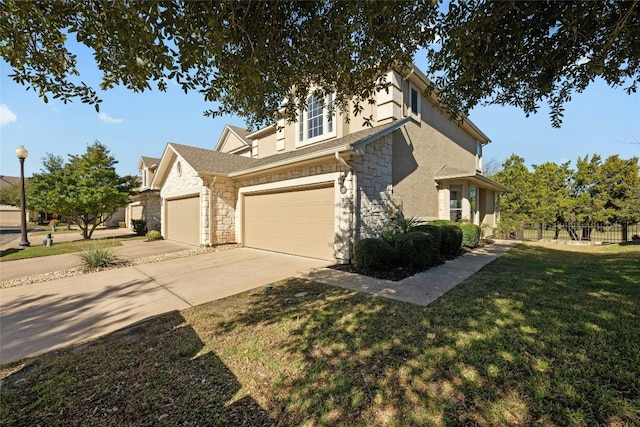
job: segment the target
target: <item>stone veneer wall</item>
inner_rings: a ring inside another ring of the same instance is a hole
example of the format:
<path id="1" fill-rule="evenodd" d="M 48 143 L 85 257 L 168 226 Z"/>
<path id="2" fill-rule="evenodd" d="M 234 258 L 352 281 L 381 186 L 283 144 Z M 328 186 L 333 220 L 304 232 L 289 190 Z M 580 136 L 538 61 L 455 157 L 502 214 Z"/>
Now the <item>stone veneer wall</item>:
<path id="1" fill-rule="evenodd" d="M 372 143 L 368 144 L 365 148 L 365 154 L 352 159 L 357 178 L 357 193 L 355 211 L 361 214 L 356 215 L 355 234 L 355 240 L 371 237 L 378 237 L 383 228 L 390 223 L 390 210 L 393 193 L 392 177 L 393 145 L 393 138 L 390 134 Z"/>
<path id="2" fill-rule="evenodd" d="M 218 177 L 212 182 L 208 184 L 208 194 L 206 210 L 210 213 L 211 221 L 210 244 L 216 244 L 235 243 L 235 209 L 237 198 L 237 188 L 234 182 L 229 179 Z"/>

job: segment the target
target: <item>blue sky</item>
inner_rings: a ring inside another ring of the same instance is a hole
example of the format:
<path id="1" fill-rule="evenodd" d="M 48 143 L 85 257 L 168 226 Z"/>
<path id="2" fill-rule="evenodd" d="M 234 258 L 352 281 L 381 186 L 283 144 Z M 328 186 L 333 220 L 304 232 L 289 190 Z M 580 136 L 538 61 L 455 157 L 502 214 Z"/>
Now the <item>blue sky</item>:
<path id="1" fill-rule="evenodd" d="M 185 95 L 178 86 L 170 84 L 168 92 L 152 91 L 137 94 L 120 87 L 98 94 L 103 100 L 99 114 L 90 106 L 77 101 L 67 104 L 51 99 L 47 105 L 33 92 L 15 83 L 7 75 L 12 72 L 5 62 L 0 62 L 0 175 L 19 176 L 19 164 L 14 152 L 18 146 L 24 145 L 30 153 L 25 165 L 26 177 L 41 169 L 41 158 L 48 152 L 64 156 L 68 154 L 82 154 L 88 145 L 97 139 L 107 146 L 118 161 L 117 169 L 120 174 L 137 174 L 137 165 L 140 156 L 160 157 L 167 142 L 171 142 L 213 149 L 225 124 L 244 126 L 243 120 L 232 115 L 210 119 L 201 114 L 207 109 L 215 108 L 215 104 L 207 103 L 196 93 Z M 616 153 L 625 159 L 640 155 L 640 94 L 627 95 L 623 88 L 611 89 L 599 80 L 581 94 L 575 94 L 572 101 L 566 106 L 563 128 L 555 129 L 551 126 L 546 107 L 542 106 L 538 114 L 527 118 L 516 108 L 495 106 L 474 108 L 469 117 L 492 141 L 484 150 L 485 162 L 494 159 L 501 162 L 514 153 L 524 157 L 528 165 L 539 164 L 549 161 L 558 163 L 597 153 L 605 158 Z M 92 58 L 84 52 L 79 58 L 79 68 L 82 80 L 96 88 L 100 77 L 93 64 Z"/>

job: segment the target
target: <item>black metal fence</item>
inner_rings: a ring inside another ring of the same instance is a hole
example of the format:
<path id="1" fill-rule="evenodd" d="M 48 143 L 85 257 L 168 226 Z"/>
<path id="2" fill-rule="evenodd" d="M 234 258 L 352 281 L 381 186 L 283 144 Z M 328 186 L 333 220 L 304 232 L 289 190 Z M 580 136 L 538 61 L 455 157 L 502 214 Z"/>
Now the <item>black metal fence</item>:
<path id="1" fill-rule="evenodd" d="M 497 238 L 534 241 L 546 240 L 588 242 L 597 242 L 620 243 L 640 239 L 640 223 L 604 223 L 584 224 L 562 223 L 555 223 L 551 224 L 524 224 L 514 230 L 504 231 L 496 231 Z"/>

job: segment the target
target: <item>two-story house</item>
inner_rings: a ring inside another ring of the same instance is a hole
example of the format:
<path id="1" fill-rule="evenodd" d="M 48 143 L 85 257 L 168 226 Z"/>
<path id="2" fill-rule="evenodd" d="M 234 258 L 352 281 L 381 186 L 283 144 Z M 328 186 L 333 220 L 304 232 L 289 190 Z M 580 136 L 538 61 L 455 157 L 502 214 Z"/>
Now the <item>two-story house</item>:
<path id="1" fill-rule="evenodd" d="M 212 245 L 236 242 L 244 246 L 342 262 L 350 261 L 354 242 L 365 237 L 376 236 L 397 215 L 433 219 L 465 219 L 476 224 L 486 224 L 490 230 L 497 225 L 499 193 L 508 189 L 482 175 L 482 148 L 491 141 L 469 119 L 459 123 L 442 114 L 431 100 L 422 96 L 428 79 L 416 68 L 388 71 L 389 89 L 377 94 L 376 103 L 365 107 L 364 115 L 373 115 L 373 127 L 365 127 L 357 118 L 348 121 L 339 115 L 330 117 L 326 108 L 331 99 L 321 100 L 311 96 L 296 123 L 279 122 L 253 132 L 227 125 L 214 148 L 208 149 L 168 143 L 156 168 L 149 189 L 160 191 L 161 230 L 165 239 L 200 245 Z"/>
<path id="2" fill-rule="evenodd" d="M 161 210 L 160 191 L 151 187 L 155 172 L 159 164 L 161 159 L 144 156 L 140 158 L 138 165 L 138 170 L 140 177 L 140 186 L 136 195 L 131 197 L 132 202 L 127 206 L 126 213 L 126 224 L 129 229 L 133 229 L 131 220 L 144 219 L 148 230 L 161 230 Z"/>

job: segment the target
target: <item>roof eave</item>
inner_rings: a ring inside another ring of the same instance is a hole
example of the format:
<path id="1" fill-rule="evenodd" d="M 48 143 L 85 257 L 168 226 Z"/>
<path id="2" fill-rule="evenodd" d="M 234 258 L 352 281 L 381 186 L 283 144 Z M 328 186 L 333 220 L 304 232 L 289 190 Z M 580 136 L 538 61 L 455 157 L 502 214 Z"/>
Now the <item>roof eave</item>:
<path id="1" fill-rule="evenodd" d="M 490 179 L 480 174 L 476 173 L 477 174 L 461 174 L 440 176 L 436 176 L 435 179 L 437 181 L 458 180 L 462 179 L 466 179 L 477 183 L 481 183 L 493 190 L 496 190 L 500 192 L 509 192 L 513 191 L 510 188 Z"/>
<path id="2" fill-rule="evenodd" d="M 288 159 L 251 168 L 229 173 L 228 176 L 232 178 L 262 172 L 266 170 L 270 170 L 290 166 L 288 165 L 305 162 L 328 156 L 332 156 L 337 152 L 349 152 L 353 151 L 351 145 L 343 145 L 308 154 L 303 156 Z"/>
<path id="3" fill-rule="evenodd" d="M 404 125 L 408 123 L 413 119 L 410 117 L 406 117 L 402 119 L 397 121 L 392 125 L 363 139 L 351 145 L 353 151 L 363 155 L 362 148 L 382 137 L 383 137 L 404 126 Z"/>

